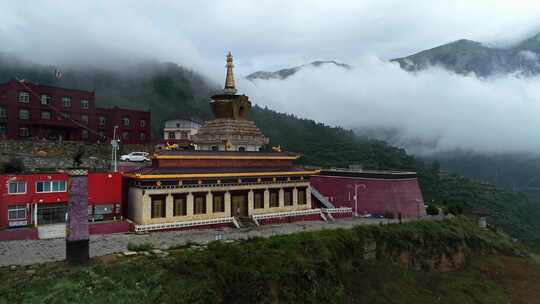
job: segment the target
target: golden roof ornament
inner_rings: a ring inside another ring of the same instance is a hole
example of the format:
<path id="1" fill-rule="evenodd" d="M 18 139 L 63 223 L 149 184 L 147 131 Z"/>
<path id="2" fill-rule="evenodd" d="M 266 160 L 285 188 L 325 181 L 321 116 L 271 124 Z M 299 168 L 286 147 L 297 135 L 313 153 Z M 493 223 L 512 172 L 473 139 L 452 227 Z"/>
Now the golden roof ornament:
<path id="1" fill-rule="evenodd" d="M 224 91 L 225 94 L 236 94 L 237 91 L 235 87 L 235 83 L 233 71 L 233 66 L 234 68 L 233 62 L 233 58 L 231 52 L 229 51 L 227 55 L 227 65 L 226 63 L 227 70 Z"/>

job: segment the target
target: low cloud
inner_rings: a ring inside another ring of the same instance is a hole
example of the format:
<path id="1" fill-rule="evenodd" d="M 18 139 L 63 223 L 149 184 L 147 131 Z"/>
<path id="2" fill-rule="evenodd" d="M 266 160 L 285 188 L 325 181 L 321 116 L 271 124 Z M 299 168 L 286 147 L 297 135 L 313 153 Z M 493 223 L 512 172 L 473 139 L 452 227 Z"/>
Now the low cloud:
<path id="1" fill-rule="evenodd" d="M 483 153 L 538 153 L 540 146 L 538 135 L 540 128 L 540 77 L 530 78 L 519 78 L 512 75 L 500 76 L 482 81 L 473 75 L 463 76 L 435 67 L 416 74 L 405 72 L 396 64 L 385 61 L 373 56 L 366 56 L 352 63 L 354 69 L 346 70 L 328 64 L 320 68 L 306 68 L 286 80 L 257 80 L 253 82 L 242 80 L 240 86 L 251 98 L 254 103 L 307 118 L 368 133 L 378 132 L 386 137 L 390 132 L 393 143 L 404 146 L 413 153 L 425 154 L 450 151 L 458 149 Z"/>

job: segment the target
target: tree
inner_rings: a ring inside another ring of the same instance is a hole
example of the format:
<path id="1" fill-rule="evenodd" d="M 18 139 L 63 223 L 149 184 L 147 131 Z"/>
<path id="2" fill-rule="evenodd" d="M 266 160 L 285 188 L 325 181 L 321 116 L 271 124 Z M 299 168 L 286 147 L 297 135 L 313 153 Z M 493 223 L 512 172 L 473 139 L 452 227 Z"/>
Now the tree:
<path id="1" fill-rule="evenodd" d="M 435 206 L 433 204 L 429 204 L 426 210 L 426 213 L 429 215 L 438 215 L 439 213 L 439 209 Z"/>
<path id="2" fill-rule="evenodd" d="M 20 159 L 15 158 L 11 158 L 10 160 L 4 163 L 0 166 L 0 171 L 3 173 L 9 174 L 16 173 L 20 173 L 25 171 L 25 167 L 23 161 Z"/>

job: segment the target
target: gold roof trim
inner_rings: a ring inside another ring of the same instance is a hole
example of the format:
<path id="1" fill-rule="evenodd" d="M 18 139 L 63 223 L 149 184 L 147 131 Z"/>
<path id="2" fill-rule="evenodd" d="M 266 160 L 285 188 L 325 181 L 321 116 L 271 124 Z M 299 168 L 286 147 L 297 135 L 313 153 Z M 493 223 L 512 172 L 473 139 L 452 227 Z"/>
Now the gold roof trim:
<path id="1" fill-rule="evenodd" d="M 141 180 L 145 179 L 149 179 L 188 178 L 202 178 L 225 177 L 233 177 L 256 176 L 273 176 L 306 175 L 312 175 L 320 173 L 320 170 L 301 171 L 272 172 L 246 172 L 224 173 L 209 173 L 187 174 L 149 174 L 131 173 L 125 174 L 125 176 L 136 179 Z"/>
<path id="2" fill-rule="evenodd" d="M 250 160 L 295 160 L 300 157 L 299 155 L 285 156 L 271 156 L 265 155 L 267 156 L 247 155 L 220 155 L 222 156 L 216 155 L 157 155 L 153 158 L 160 159 L 218 159 L 226 159 L 231 160 L 229 159 Z"/>

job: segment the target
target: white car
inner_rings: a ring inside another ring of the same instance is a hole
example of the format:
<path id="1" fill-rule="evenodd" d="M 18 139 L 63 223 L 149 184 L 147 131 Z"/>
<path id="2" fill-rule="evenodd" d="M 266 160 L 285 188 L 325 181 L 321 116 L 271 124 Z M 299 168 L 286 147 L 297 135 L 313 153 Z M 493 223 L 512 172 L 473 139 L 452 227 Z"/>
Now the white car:
<path id="1" fill-rule="evenodd" d="M 146 161 L 150 161 L 149 157 L 149 153 L 145 152 L 131 152 L 131 153 L 124 155 L 120 156 L 120 160 L 123 161 L 142 162 Z"/>

